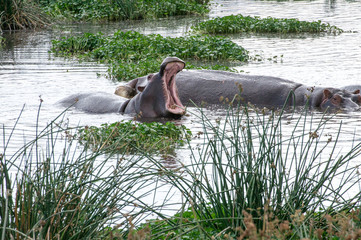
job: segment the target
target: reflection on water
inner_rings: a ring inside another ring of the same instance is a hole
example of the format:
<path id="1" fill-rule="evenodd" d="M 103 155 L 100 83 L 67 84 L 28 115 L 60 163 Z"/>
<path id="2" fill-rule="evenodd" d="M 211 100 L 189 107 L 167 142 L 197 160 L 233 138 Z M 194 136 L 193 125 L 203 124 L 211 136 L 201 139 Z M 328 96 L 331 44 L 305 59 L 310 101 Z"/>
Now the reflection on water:
<path id="1" fill-rule="evenodd" d="M 119 23 L 54 26 L 52 30 L 5 33 L 6 45 L 0 52 L 0 84 L 1 110 L 0 123 L 5 125 L 7 130 L 12 127 L 25 103 L 24 111 L 17 127 L 17 136 L 14 140 L 14 149 L 22 145 L 24 138 L 30 139 L 36 123 L 40 100 L 43 100 L 40 115 L 40 121 L 43 126 L 64 110 L 55 103 L 62 98 L 76 92 L 85 92 L 98 91 L 113 92 L 117 84 L 108 80 L 105 76 L 107 67 L 100 64 L 58 58 L 50 54 L 51 40 L 69 34 L 75 34 L 83 32 L 103 32 L 109 35 L 119 30 L 134 30 L 146 34 L 155 33 L 173 37 L 187 34 L 193 24 L 208 18 L 233 14 L 295 18 L 302 20 L 321 20 L 343 28 L 346 32 L 338 36 L 332 35 L 293 35 L 289 36 L 240 34 L 229 36 L 237 43 L 250 50 L 252 54 L 261 53 L 265 58 L 283 55 L 282 61 L 273 61 L 253 62 L 237 67 L 251 74 L 276 76 L 285 78 L 311 86 L 328 86 L 339 87 L 351 84 L 360 84 L 361 69 L 359 65 L 361 61 L 361 1 L 330 1 L 326 0 L 308 1 L 292 1 L 216 0 L 208 17 L 182 17 L 150 21 L 132 21 Z M 337 146 L 341 149 L 349 147 L 353 141 L 360 141 L 359 126 L 361 112 L 336 114 L 323 132 L 333 134 L 342 121 L 342 135 Z M 106 122 L 112 122 L 131 117 L 114 114 L 94 115 L 71 110 L 67 114 L 71 125 L 99 125 Z M 195 133 L 203 131 L 198 119 L 192 115 L 176 121 L 187 126 Z M 207 116 L 214 121 L 222 114 L 222 110 L 206 109 Z M 178 152 L 177 158 L 183 161 L 187 159 L 187 150 L 183 149 Z M 314 113 L 313 120 L 322 118 L 322 113 Z M 173 161 L 163 160 L 173 166 Z M 194 139 L 194 144 L 201 142 Z"/>

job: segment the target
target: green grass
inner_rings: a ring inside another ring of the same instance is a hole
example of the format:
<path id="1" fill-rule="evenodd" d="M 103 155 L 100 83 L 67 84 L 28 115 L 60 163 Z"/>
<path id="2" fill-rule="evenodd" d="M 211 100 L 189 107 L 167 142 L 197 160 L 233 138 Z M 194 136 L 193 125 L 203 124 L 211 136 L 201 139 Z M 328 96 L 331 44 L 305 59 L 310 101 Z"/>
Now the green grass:
<path id="1" fill-rule="evenodd" d="M 228 64 L 234 62 L 245 62 L 249 60 L 248 51 L 230 40 L 222 37 L 206 36 L 193 36 L 172 38 L 170 37 L 163 37 L 157 34 L 145 35 L 132 31 L 124 32 L 118 31 L 113 35 L 107 37 L 100 33 L 96 34 L 87 33 L 79 36 L 72 36 L 52 41 L 52 51 L 61 56 L 70 56 L 74 55 L 80 58 L 94 60 L 109 64 L 109 76 L 120 81 L 128 80 L 159 71 L 160 64 L 166 56 L 176 56 L 184 60 L 188 60 L 186 68 L 197 68 L 189 62 L 199 60 L 198 68 L 218 69 L 229 70 Z M 220 62 L 224 64 L 216 65 Z"/>
<path id="2" fill-rule="evenodd" d="M 2 48 L 5 41 L 5 37 L 4 39 L 1 35 L 0 38 L 0 48 Z"/>
<path id="3" fill-rule="evenodd" d="M 235 231 L 232 231 L 231 228 L 227 228 L 222 231 L 216 228 L 197 218 L 192 209 L 188 209 L 179 214 L 176 214 L 167 220 L 163 219 L 153 219 L 141 224 L 138 229 L 132 232 L 132 237 L 141 236 L 146 232 L 148 239 L 170 239 L 174 238 L 187 239 L 208 239 L 224 239 L 306 239 L 298 235 L 300 228 L 305 227 L 304 223 L 307 218 L 306 214 L 303 214 L 298 211 L 293 215 L 290 216 L 291 221 L 282 221 L 275 219 L 271 213 L 258 216 L 264 221 L 262 229 L 255 228 L 255 222 L 253 216 L 244 211 L 244 225 L 245 229 L 239 228 Z M 308 226 L 307 233 L 302 235 L 308 239 L 359 239 L 361 236 L 361 227 L 360 220 L 361 218 L 360 209 L 348 212 L 338 212 L 331 215 L 324 212 L 319 212 L 315 213 L 313 226 Z M 170 225 L 170 221 L 178 222 L 178 225 Z M 198 227 L 198 222 L 202 225 Z M 112 232 L 116 234 L 116 230 Z"/>
<path id="4" fill-rule="evenodd" d="M 0 3 L 0 30 L 12 30 L 32 28 L 37 28 L 42 27 L 49 24 L 47 17 L 41 12 L 39 7 L 34 1 L 20 0 L 2 0 Z"/>
<path id="5" fill-rule="evenodd" d="M 161 1 L 149 0 L 89 0 L 85 1 L 81 0 L 39 0 L 40 4 L 47 13 L 55 18 L 62 19 L 80 21 L 105 21 L 128 20 L 151 19 L 162 18 L 172 16 L 198 14 L 203 15 L 209 11 L 209 7 L 208 0 L 203 1 L 195 0 L 165 0 Z"/>
<path id="6" fill-rule="evenodd" d="M 107 229 L 111 227 L 121 227 L 125 232 L 151 213 L 157 215 L 165 203 L 152 201 L 158 187 L 162 187 L 165 183 L 159 182 L 162 172 L 152 172 L 152 167 L 144 158 L 140 157 L 125 155 L 125 152 L 116 151 L 116 155 L 107 147 L 93 151 L 85 145 L 81 146 L 71 137 L 76 129 L 69 129 L 63 120 L 65 115 L 61 114 L 42 130 L 38 126 L 38 115 L 34 131 L 35 139 L 26 142 L 14 153 L 14 149 L 7 149 L 10 145 L 14 147 L 13 138 L 16 131 L 16 122 L 13 128 L 2 128 L 2 147 L 0 157 L 0 240 L 15 239 L 105 239 L 110 233 Z"/>
<path id="7" fill-rule="evenodd" d="M 206 21 L 200 23 L 192 27 L 193 31 L 204 33 L 215 34 L 242 33 L 275 33 L 279 34 L 300 33 L 329 33 L 338 34 L 343 32 L 343 30 L 335 26 L 319 21 L 301 21 L 297 19 L 276 18 L 270 17 L 265 18 L 246 16 L 240 15 L 233 15 L 222 17 L 217 17 L 213 19 Z"/>
<path id="8" fill-rule="evenodd" d="M 139 123 L 132 121 L 122 121 L 109 124 L 103 124 L 99 127 L 93 126 L 80 128 L 76 137 L 81 143 L 90 145 L 94 149 L 98 150 L 104 148 L 112 152 L 125 152 L 131 154 L 135 154 L 140 151 L 151 153 L 169 154 L 174 152 L 175 147 L 184 145 L 186 139 L 191 137 L 191 131 L 182 125 L 178 126 L 171 122 L 167 122 L 164 124 L 157 122 L 143 123 Z"/>
<path id="9" fill-rule="evenodd" d="M 50 24 L 49 18 L 53 18 L 68 21 L 112 21 L 127 20 L 154 19 L 180 15 L 203 15 L 209 12 L 209 4 L 208 0 L 166 0 L 162 1 L 148 0 L 56 0 L 37 0 L 33 1 L 23 0 L 2 0 L 0 3 L 0 30 L 12 30 L 43 27 Z"/>

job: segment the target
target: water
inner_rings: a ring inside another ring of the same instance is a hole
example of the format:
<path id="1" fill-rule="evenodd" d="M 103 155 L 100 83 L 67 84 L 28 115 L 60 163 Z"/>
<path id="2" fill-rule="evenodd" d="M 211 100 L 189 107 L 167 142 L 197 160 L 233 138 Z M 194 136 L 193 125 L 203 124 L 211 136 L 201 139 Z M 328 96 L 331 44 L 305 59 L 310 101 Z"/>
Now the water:
<path id="1" fill-rule="evenodd" d="M 139 21 L 122 23 L 70 25 L 56 26 L 51 29 L 39 31 L 27 31 L 2 34 L 6 39 L 6 45 L 0 52 L 0 97 L 1 105 L 0 124 L 5 126 L 5 135 L 8 136 L 22 109 L 24 108 L 8 151 L 13 153 L 26 141 L 34 138 L 40 100 L 42 100 L 39 123 L 43 127 L 62 112 L 63 108 L 56 105 L 57 101 L 73 93 L 97 91 L 113 92 L 118 84 L 106 79 L 106 66 L 95 63 L 83 62 L 55 57 L 49 52 L 51 40 L 70 33 L 93 32 L 101 31 L 108 35 L 120 30 L 134 30 L 146 34 L 155 33 L 172 37 L 186 35 L 192 24 L 204 20 L 198 17 L 182 17 L 147 22 Z M 216 0 L 207 18 L 240 13 L 244 15 L 267 17 L 297 18 L 310 21 L 321 20 L 348 31 L 340 35 L 287 35 L 283 36 L 273 35 L 231 35 L 232 40 L 249 50 L 253 55 L 260 54 L 266 59 L 277 55 L 277 62 L 271 61 L 253 62 L 236 67 L 251 74 L 277 76 L 312 86 L 325 86 L 340 87 L 352 84 L 361 84 L 361 23 L 361 1 L 337 1 L 327 0 L 305 1 L 287 1 L 283 2 L 269 1 L 237 0 L 223 1 Z M 341 136 L 336 151 L 341 153 L 350 148 L 353 143 L 361 141 L 360 126 L 361 112 L 337 114 L 327 126 L 323 133 L 332 135 L 335 139 L 338 128 L 342 122 Z M 113 122 L 131 117 L 117 114 L 88 114 L 71 109 L 66 115 L 71 125 L 99 125 L 106 122 Z M 195 116 L 187 116 L 176 122 L 186 125 L 194 134 L 202 130 Z M 188 161 L 189 152 L 184 148 L 177 152 L 176 158 L 181 161 Z M 211 120 L 215 120 L 222 114 L 222 110 L 205 110 Z M 314 113 L 314 121 L 321 119 L 322 113 Z M 201 139 L 192 141 L 194 145 L 203 141 Z M 353 164 L 357 166 L 360 158 L 354 160 Z M 164 164 L 174 165 L 174 163 L 165 161 Z M 284 130 L 287 136 L 287 126 Z M 0 142 L 2 148 L 4 143 Z"/>
<path id="2" fill-rule="evenodd" d="M 321 20 L 337 26 L 348 32 L 336 36 L 334 35 L 317 36 L 313 35 L 287 36 L 253 36 L 235 37 L 234 41 L 252 51 L 262 51 L 267 59 L 269 57 L 283 55 L 283 62 L 274 63 L 270 62 L 255 63 L 240 67 L 242 69 L 252 74 L 261 74 L 281 77 L 312 86 L 330 86 L 339 87 L 352 84 L 361 84 L 360 75 L 361 68 L 358 66 L 361 61 L 361 27 L 359 23 L 361 19 L 361 1 L 288 1 L 284 2 L 266 1 L 240 1 L 236 8 L 233 1 L 222 1 L 224 7 L 219 7 L 219 11 L 214 11 L 211 16 L 220 15 L 239 14 L 265 17 L 269 16 L 281 18 L 297 18 L 300 20 L 312 21 Z"/>

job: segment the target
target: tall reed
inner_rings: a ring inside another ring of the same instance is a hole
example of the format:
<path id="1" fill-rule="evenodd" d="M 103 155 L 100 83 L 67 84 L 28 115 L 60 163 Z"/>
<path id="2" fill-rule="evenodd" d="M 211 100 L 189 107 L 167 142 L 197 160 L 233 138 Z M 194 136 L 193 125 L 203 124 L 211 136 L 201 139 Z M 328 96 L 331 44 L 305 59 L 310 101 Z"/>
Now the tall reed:
<path id="1" fill-rule="evenodd" d="M 0 240 L 15 239 L 103 239 L 109 235 L 109 228 L 120 228 L 126 231 L 136 224 L 150 213 L 160 214 L 150 196 L 157 189 L 152 186 L 162 186 L 162 183 L 158 183 L 157 174 L 148 174 L 149 164 L 139 156 L 113 155 L 109 149 L 103 149 L 109 154 L 104 154 L 103 150 L 92 151 L 86 146 L 81 147 L 72 137 L 72 129 L 66 129 L 60 116 L 52 121 L 42 130 L 38 130 L 38 124 L 34 131 L 36 135 L 35 139 L 26 143 L 13 154 L 8 154 L 16 124 L 10 131 L 3 127 L 3 150 L 0 156 L 0 207 Z M 166 204 L 161 202 L 160 208 Z"/>
<path id="2" fill-rule="evenodd" d="M 2 0 L 0 3 L 0 30 L 11 30 L 31 28 L 38 28 L 49 24 L 49 22 L 38 6 L 34 1 L 18 0 Z"/>
<path id="3" fill-rule="evenodd" d="M 171 218 L 167 224 L 156 231 L 158 237 L 180 228 L 199 232 L 203 238 L 211 238 L 212 234 L 207 229 L 212 229 L 219 233 L 226 233 L 238 236 L 250 233 L 250 228 L 262 235 L 270 226 L 270 222 L 284 223 L 293 230 L 289 237 L 301 238 L 312 235 L 314 229 L 326 227 L 324 216 L 360 209 L 361 191 L 359 184 L 360 176 L 354 162 L 361 152 L 361 143 L 355 142 L 346 153 L 340 154 L 338 150 L 338 140 L 341 133 L 341 123 L 337 134 L 332 139 L 324 140 L 322 135 L 330 116 L 325 115 L 320 119 L 314 120 L 312 114 L 308 115 L 306 111 L 297 116 L 291 113 L 278 112 L 264 113 L 251 110 L 247 107 L 236 109 L 230 108 L 226 114 L 215 121 L 207 117 L 202 109 L 197 109 L 192 113 L 202 123 L 204 136 L 203 144 L 195 147 L 190 145 L 191 154 L 189 163 L 183 163 L 182 172 L 168 175 L 170 184 L 180 191 L 191 212 L 184 216 L 184 207 L 176 217 Z"/>

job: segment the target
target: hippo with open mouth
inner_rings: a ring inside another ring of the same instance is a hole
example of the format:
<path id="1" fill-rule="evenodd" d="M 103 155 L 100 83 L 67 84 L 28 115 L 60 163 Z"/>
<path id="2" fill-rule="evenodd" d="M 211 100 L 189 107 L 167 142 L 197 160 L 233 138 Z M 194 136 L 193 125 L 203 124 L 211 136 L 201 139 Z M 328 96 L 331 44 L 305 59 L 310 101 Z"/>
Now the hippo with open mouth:
<path id="1" fill-rule="evenodd" d="M 317 87 L 310 87 L 281 78 L 266 76 L 259 76 L 211 70 L 190 70 L 183 71 L 177 75 L 176 80 L 180 98 L 184 105 L 194 103 L 197 105 L 208 104 L 221 104 L 226 99 L 231 102 L 237 95 L 242 102 L 264 107 L 301 106 L 308 105 L 313 108 L 321 108 L 322 111 L 327 108 L 357 110 L 361 104 L 361 99 L 360 90 L 354 88 L 350 91 L 351 88 L 344 89 Z M 153 74 L 146 76 L 140 77 L 117 87 L 115 94 L 129 98 L 142 91 L 147 85 Z M 240 101 L 234 101 L 235 104 Z"/>
<path id="2" fill-rule="evenodd" d="M 82 111 L 94 113 L 109 113 L 114 112 L 137 115 L 137 117 L 148 118 L 164 117 L 169 118 L 179 118 L 185 114 L 185 109 L 179 97 L 175 79 L 177 73 L 183 70 L 185 66 L 184 62 L 178 58 L 174 57 L 167 57 L 161 65 L 159 73 L 154 74 L 147 80 L 147 84 L 141 92 L 140 92 L 130 99 L 125 98 L 112 94 L 100 92 L 94 93 L 82 93 L 72 95 L 58 102 L 63 106 L 68 107 L 72 106 Z"/>

